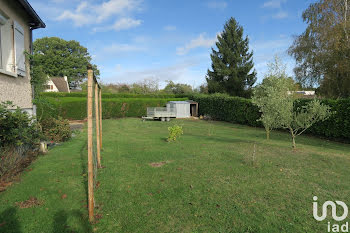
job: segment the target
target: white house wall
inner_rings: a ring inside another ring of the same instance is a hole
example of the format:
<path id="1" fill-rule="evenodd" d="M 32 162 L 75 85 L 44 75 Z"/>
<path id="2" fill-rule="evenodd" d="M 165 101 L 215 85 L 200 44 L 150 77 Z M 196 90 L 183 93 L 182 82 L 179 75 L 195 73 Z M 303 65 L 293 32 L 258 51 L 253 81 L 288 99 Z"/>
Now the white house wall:
<path id="1" fill-rule="evenodd" d="M 59 92 L 59 91 L 56 86 L 52 81 L 53 80 L 49 80 L 47 83 L 48 86 L 51 86 L 52 84 L 53 88 L 54 89 L 45 89 L 44 92 Z"/>

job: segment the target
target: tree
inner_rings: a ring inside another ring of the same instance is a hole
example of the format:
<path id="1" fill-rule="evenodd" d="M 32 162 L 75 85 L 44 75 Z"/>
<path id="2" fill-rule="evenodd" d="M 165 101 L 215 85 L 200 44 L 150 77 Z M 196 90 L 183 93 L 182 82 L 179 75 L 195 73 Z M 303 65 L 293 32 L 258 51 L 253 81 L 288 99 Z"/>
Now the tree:
<path id="1" fill-rule="evenodd" d="M 249 41 L 248 37 L 243 38 L 243 29 L 234 18 L 230 18 L 224 26 L 224 30 L 221 34 L 217 36 L 218 42 L 215 43 L 218 50 L 212 49 L 211 59 L 212 61 L 212 71 L 208 70 L 206 79 L 208 84 L 208 89 L 209 93 L 214 93 L 218 92 L 223 93 L 227 93 L 233 96 L 249 97 L 251 92 L 251 88 L 256 81 L 256 71 L 252 70 L 254 66 L 253 59 L 253 52 L 249 52 Z"/>
<path id="2" fill-rule="evenodd" d="M 258 106 L 262 115 L 260 119 L 263 122 L 268 140 L 270 132 L 273 128 L 281 128 L 289 130 L 292 138 L 292 143 L 293 149 L 296 149 L 296 145 L 295 138 L 300 135 L 313 125 L 316 122 L 325 120 L 330 117 L 331 114 L 329 106 L 321 104 L 319 100 L 314 99 L 306 105 L 298 108 L 296 106 L 296 96 L 294 93 L 296 85 L 295 85 L 293 80 L 286 75 L 285 67 L 276 56 L 275 62 L 269 64 L 269 71 L 263 82 L 254 89 L 254 95 L 252 99 L 254 103 Z"/>
<path id="3" fill-rule="evenodd" d="M 40 65 L 43 72 L 47 75 L 52 77 L 57 76 L 61 77 L 66 76 L 68 77 L 68 80 L 71 86 L 77 86 L 86 78 L 87 74 L 87 65 L 91 63 L 91 57 L 88 52 L 87 48 L 81 46 L 79 42 L 73 40 L 67 41 L 63 39 L 56 37 L 43 37 L 45 38 L 37 39 L 33 44 L 33 55 L 34 59 Z M 93 69 L 96 76 L 99 77 L 99 71 L 96 65 L 93 65 Z"/>
<path id="4" fill-rule="evenodd" d="M 268 63 L 269 70 L 261 84 L 256 86 L 253 90 L 252 102 L 259 107 L 259 110 L 262 114 L 260 120 L 263 124 L 266 132 L 266 136 L 269 141 L 271 130 L 281 127 L 281 123 L 279 119 L 279 113 L 281 106 L 285 106 L 287 104 L 293 103 L 292 98 L 291 91 L 294 91 L 295 87 L 293 79 L 287 77 L 286 70 L 286 66 L 281 62 L 280 58 L 276 56 L 274 62 Z"/>
<path id="5" fill-rule="evenodd" d="M 30 54 L 26 54 L 26 55 L 30 62 L 31 70 L 30 68 L 31 74 L 31 80 L 30 80 L 34 90 L 34 99 L 37 100 L 41 97 L 40 96 L 39 94 L 44 91 L 46 83 L 47 83 L 48 79 L 46 74 L 44 73 L 42 64 L 40 63 L 40 59 L 37 58 L 39 57 Z"/>
<path id="6" fill-rule="evenodd" d="M 300 107 L 295 110 L 294 102 L 288 102 L 288 105 L 282 106 L 279 111 L 280 117 L 280 123 L 283 128 L 289 130 L 292 138 L 292 146 L 295 151 L 296 145 L 295 138 L 300 135 L 304 132 L 314 124 L 319 121 L 323 121 L 329 118 L 332 114 L 329 106 L 321 104 L 320 100 L 314 99 L 305 106 Z"/>
<path id="7" fill-rule="evenodd" d="M 305 10 L 302 16 L 304 21 L 308 24 L 307 28 L 301 35 L 297 36 L 293 44 L 289 49 L 289 54 L 295 58 L 297 63 L 295 70 L 296 77 L 299 82 L 303 84 L 303 87 L 309 87 L 320 86 L 319 93 L 331 97 L 346 97 L 350 96 L 350 44 L 349 36 L 350 26 L 349 18 L 350 8 L 350 0 L 322 0 L 312 4 Z"/>
<path id="8" fill-rule="evenodd" d="M 168 93 L 179 94 L 183 94 L 192 93 L 193 91 L 191 86 L 187 84 L 175 83 L 172 81 L 167 81 L 167 84 L 165 88 L 164 87 L 164 91 Z"/>
<path id="9" fill-rule="evenodd" d="M 131 84 L 130 89 L 131 92 L 137 94 L 144 94 L 155 93 L 159 91 L 159 80 L 157 79 L 147 78 L 139 82 Z"/>

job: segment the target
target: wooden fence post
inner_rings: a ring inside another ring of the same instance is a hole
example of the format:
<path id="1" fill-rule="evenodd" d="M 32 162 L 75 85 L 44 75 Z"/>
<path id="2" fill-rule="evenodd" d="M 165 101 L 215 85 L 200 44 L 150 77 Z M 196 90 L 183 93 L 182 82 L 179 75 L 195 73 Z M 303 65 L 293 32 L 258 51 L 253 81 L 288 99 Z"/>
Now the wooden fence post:
<path id="1" fill-rule="evenodd" d="M 102 150 L 102 91 L 103 90 L 99 89 L 99 109 L 100 117 L 99 115 L 100 119 L 100 147 Z"/>
<path id="2" fill-rule="evenodd" d="M 99 130 L 100 125 L 99 118 L 100 118 L 99 109 L 99 88 L 96 82 L 95 87 L 95 109 L 96 127 L 96 139 L 97 159 L 97 165 L 100 169 L 101 166 L 100 149 L 100 128 Z"/>
<path id="3" fill-rule="evenodd" d="M 93 86 L 94 82 L 93 77 L 93 73 L 92 66 L 88 64 L 88 101 L 87 99 L 88 104 L 87 108 L 88 124 L 88 206 L 89 218 L 90 222 L 94 222 L 94 205 L 93 174 Z"/>

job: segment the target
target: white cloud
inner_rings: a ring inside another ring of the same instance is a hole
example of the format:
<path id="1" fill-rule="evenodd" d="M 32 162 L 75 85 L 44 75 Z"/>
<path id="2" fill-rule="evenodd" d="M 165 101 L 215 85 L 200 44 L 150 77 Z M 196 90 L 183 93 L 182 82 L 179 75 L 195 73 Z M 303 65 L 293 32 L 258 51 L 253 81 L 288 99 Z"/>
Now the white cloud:
<path id="1" fill-rule="evenodd" d="M 168 25 L 164 27 L 164 30 L 167 31 L 175 31 L 177 29 L 176 26 L 170 25 Z"/>
<path id="2" fill-rule="evenodd" d="M 217 35 L 213 38 L 207 38 L 205 37 L 206 33 L 201 33 L 197 38 L 193 39 L 183 47 L 178 47 L 176 50 L 177 55 L 183 55 L 187 54 L 190 50 L 200 47 L 209 48 L 213 46 L 217 40 Z"/>
<path id="3" fill-rule="evenodd" d="M 271 1 L 264 2 L 263 6 L 261 7 L 268 8 L 281 8 L 281 4 L 286 2 L 286 0 L 269 0 Z"/>
<path id="4" fill-rule="evenodd" d="M 93 4 L 86 1 L 83 1 L 77 6 L 75 10 L 66 10 L 60 15 L 55 19 L 59 21 L 68 20 L 72 20 L 75 26 L 81 26 L 93 24 L 98 24 L 103 22 L 113 16 L 117 16 L 124 15 L 129 12 L 136 10 L 139 6 L 141 2 L 140 0 L 109 0 L 99 4 Z"/>
<path id="5" fill-rule="evenodd" d="M 211 1 L 207 3 L 207 7 L 211 8 L 212 9 L 217 9 L 222 10 L 226 8 L 228 4 L 224 1 Z"/>
<path id="6" fill-rule="evenodd" d="M 122 18 L 118 20 L 111 26 L 99 27 L 95 27 L 93 30 L 94 32 L 99 31 L 106 31 L 113 30 L 118 31 L 127 29 L 136 27 L 142 24 L 142 20 L 137 20 L 130 18 Z"/>
<path id="7" fill-rule="evenodd" d="M 140 1 L 134 0 L 110 0 L 106 2 L 104 2 L 100 5 L 96 7 L 96 11 L 98 15 L 97 19 L 98 23 L 108 18 L 113 15 L 124 13 L 126 11 L 131 11 L 136 9 L 140 3 Z"/>
<path id="8" fill-rule="evenodd" d="M 111 82 L 117 82 L 115 81 L 126 83 L 131 83 L 141 81 L 145 79 L 151 79 L 160 81 L 162 85 L 167 80 L 182 82 L 186 80 L 191 80 L 195 78 L 192 75 L 191 69 L 198 65 L 198 61 L 190 59 L 183 62 L 177 63 L 167 66 L 160 67 L 157 65 L 158 68 L 143 69 L 135 70 L 135 68 L 124 69 L 117 72 L 118 67 L 115 67 L 114 71 L 109 72 L 111 76 L 107 76 L 106 81 Z"/>

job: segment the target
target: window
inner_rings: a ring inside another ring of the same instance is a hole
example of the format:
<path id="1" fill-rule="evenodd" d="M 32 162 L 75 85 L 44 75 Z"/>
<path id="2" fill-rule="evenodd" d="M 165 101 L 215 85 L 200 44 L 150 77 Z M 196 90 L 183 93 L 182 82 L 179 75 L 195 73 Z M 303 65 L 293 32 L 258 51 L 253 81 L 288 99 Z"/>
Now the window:
<path id="1" fill-rule="evenodd" d="M 19 24 L 0 12 L 0 72 L 9 74 L 13 76 L 15 75 L 24 76 L 26 75 L 25 56 L 24 51 L 25 53 L 24 40 L 24 30 Z"/>

